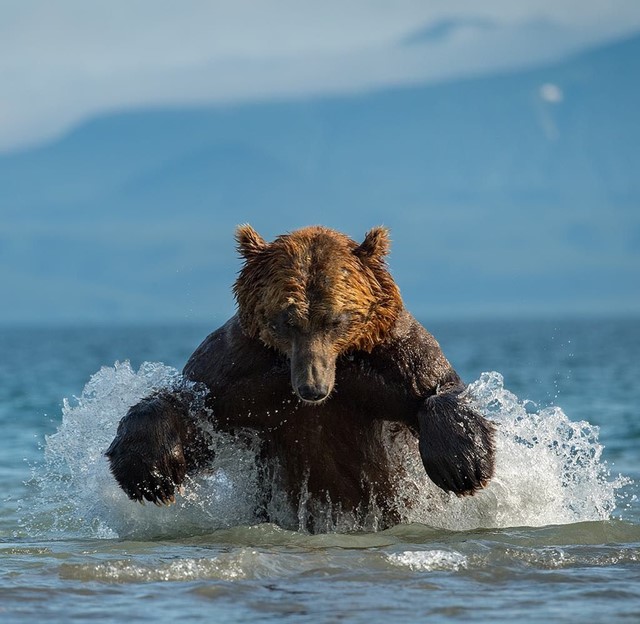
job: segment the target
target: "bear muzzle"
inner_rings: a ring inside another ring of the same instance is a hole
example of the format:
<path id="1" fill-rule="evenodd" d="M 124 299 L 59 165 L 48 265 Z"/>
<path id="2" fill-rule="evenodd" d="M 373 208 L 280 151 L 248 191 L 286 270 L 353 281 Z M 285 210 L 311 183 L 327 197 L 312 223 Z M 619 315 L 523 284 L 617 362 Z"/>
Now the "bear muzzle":
<path id="1" fill-rule="evenodd" d="M 295 393 L 303 402 L 311 404 L 319 404 L 328 399 L 334 387 L 335 377 L 336 357 L 333 352 L 330 344 L 324 344 L 320 340 L 305 339 L 293 341 L 290 358 L 291 364 L 291 384 Z"/>
<path id="2" fill-rule="evenodd" d="M 330 393 L 330 389 L 324 385 L 317 386 L 305 384 L 296 388 L 295 391 L 299 398 L 308 403 L 319 403 L 327 399 Z"/>

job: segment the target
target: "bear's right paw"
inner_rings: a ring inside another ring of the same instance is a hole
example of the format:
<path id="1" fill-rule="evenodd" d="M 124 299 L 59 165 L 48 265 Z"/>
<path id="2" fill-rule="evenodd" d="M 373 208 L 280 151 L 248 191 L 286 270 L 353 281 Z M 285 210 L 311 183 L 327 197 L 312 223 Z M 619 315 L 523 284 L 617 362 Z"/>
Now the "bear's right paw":
<path id="1" fill-rule="evenodd" d="M 146 500 L 158 505 L 175 503 L 175 490 L 184 480 L 186 473 L 186 466 L 181 445 L 175 445 L 168 455 L 159 455 L 152 459 L 148 452 L 141 456 L 127 449 L 126 440 L 119 441 L 117 437 L 107 451 L 106 454 L 110 462 L 111 471 L 118 483 L 131 499 L 142 503 Z"/>
<path id="2" fill-rule="evenodd" d="M 131 499 L 143 503 L 145 499 L 158 505 L 175 503 L 175 490 L 185 479 L 187 468 L 182 441 L 174 416 L 160 398 L 156 398 L 146 400 L 131 408 L 119 424 L 116 436 L 105 453 L 109 460 L 111 471 L 118 483 Z"/>

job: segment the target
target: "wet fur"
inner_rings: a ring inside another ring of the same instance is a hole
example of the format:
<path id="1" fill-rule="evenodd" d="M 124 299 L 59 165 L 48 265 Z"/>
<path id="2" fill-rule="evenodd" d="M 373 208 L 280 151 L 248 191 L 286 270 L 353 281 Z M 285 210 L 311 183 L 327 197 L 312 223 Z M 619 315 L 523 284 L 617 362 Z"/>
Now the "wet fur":
<path id="1" fill-rule="evenodd" d="M 131 498 L 159 503 L 172 502 L 176 486 L 210 459 L 211 451 L 196 423 L 208 420 L 219 430 L 235 432 L 248 428 L 260 435 L 264 460 L 279 463 L 282 485 L 295 509 L 304 488 L 312 503 L 329 501 L 344 511 L 364 513 L 372 505 L 383 512 L 382 526 L 399 521 L 393 506 L 396 479 L 402 468 L 395 457 L 389 457 L 382 429 L 401 440 L 419 437 L 419 450 L 427 475 L 441 488 L 459 495 L 472 495 L 488 483 L 494 471 L 494 429 L 491 423 L 472 409 L 461 394 L 465 387 L 443 354 L 436 340 L 403 308 L 400 294 L 383 261 L 389 247 L 387 231 L 377 227 L 359 244 L 339 233 L 323 228 L 307 228 L 267 243 L 250 226 L 242 226 L 237 233 L 238 246 L 245 262 L 234 288 L 239 312 L 198 347 L 184 368 L 185 379 L 204 384 L 208 391 L 206 405 L 194 407 L 194 395 L 187 389 L 146 399 L 129 410 L 107 452 L 114 476 Z M 302 400 L 310 387 L 318 401 Z"/>

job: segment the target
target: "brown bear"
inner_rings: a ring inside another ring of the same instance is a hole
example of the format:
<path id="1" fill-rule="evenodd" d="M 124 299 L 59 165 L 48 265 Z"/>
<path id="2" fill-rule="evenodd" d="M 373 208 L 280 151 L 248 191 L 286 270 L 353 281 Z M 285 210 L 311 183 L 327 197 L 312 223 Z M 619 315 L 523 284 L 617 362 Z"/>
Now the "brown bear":
<path id="1" fill-rule="evenodd" d="M 395 486 L 403 469 L 402 458 L 389 455 L 389 437 L 399 440 L 404 453 L 419 453 L 428 476 L 439 488 L 460 495 L 471 495 L 487 484 L 494 471 L 494 426 L 470 406 L 462 393 L 465 387 L 434 339 L 407 311 L 384 259 L 389 250 L 389 236 L 385 228 L 372 228 L 360 244 L 335 230 L 314 226 L 283 235 L 268 243 L 248 224 L 237 229 L 238 250 L 245 261 L 234 286 L 238 312 L 194 351 L 183 371 L 184 378 L 207 388 L 203 399 L 190 384 L 146 398 L 131 408 L 118 427 L 117 435 L 106 452 L 113 475 L 132 500 L 173 503 L 175 491 L 187 475 L 205 467 L 213 452 L 201 425 L 206 422 L 218 430 L 240 434 L 249 430 L 259 437 L 267 482 L 277 482 L 294 510 L 302 498 L 319 506 L 330 501 L 333 509 L 361 516 L 375 509 L 382 527 L 399 521 Z M 312 517 L 307 528 L 317 528 Z"/>

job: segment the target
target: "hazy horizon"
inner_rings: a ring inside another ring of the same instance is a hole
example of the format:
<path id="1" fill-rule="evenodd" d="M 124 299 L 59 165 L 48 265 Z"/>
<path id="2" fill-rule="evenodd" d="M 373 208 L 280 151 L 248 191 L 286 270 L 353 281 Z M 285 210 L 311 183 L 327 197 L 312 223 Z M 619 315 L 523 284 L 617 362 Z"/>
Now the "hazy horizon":
<path id="1" fill-rule="evenodd" d="M 635 316 L 640 310 L 640 181 L 640 4 L 595 2 L 578 12 L 576 2 L 489 2 L 381 3 L 369 12 L 361 1 L 317 8 L 281 0 L 264 3 L 262 13 L 233 3 L 189 3 L 180 9 L 167 5 L 138 4 L 125 20 L 100 2 L 81 12 L 72 0 L 53 5 L 35 1 L 0 4 L 0 82 L 16 87 L 2 99 L 0 137 L 0 252 L 1 324 L 110 324 L 219 323 L 235 312 L 231 288 L 240 264 L 234 248 L 233 227 L 248 221 L 267 239 L 305 225 L 324 224 L 361 240 L 368 228 L 382 224 L 391 228 L 392 248 L 389 264 L 410 311 L 420 319 L 526 318 Z"/>

